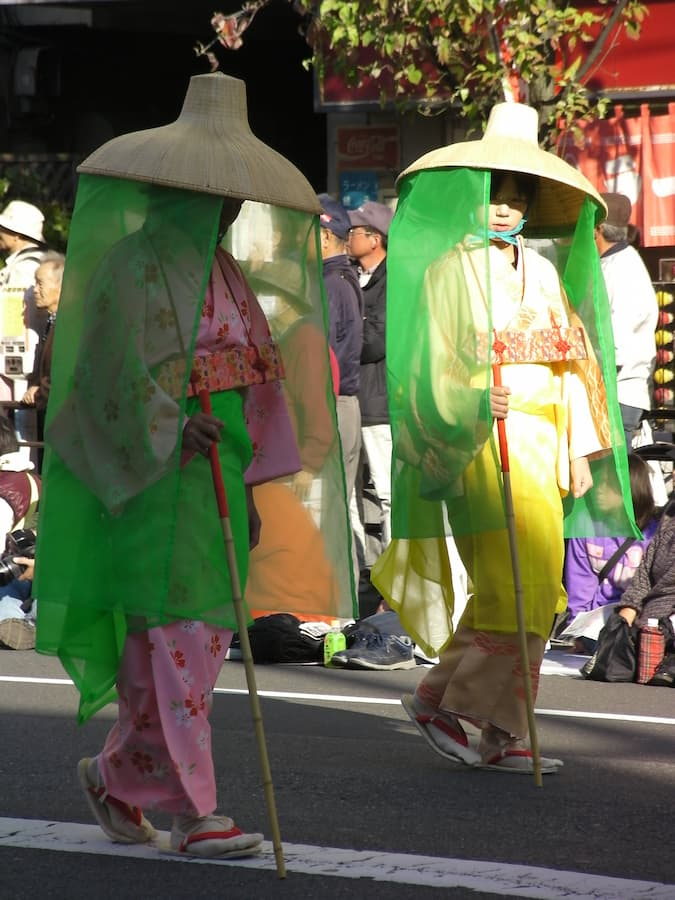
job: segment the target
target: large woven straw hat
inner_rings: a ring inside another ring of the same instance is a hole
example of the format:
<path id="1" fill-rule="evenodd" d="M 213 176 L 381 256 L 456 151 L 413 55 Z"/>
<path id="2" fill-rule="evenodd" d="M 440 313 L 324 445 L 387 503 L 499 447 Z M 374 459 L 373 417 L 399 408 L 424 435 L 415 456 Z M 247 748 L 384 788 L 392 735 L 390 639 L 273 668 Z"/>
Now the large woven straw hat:
<path id="1" fill-rule="evenodd" d="M 119 136 L 104 144 L 85 159 L 77 170 L 82 173 L 110 176 L 240 199 L 257 201 L 317 214 L 321 211 L 314 190 L 299 170 L 287 159 L 253 135 L 248 122 L 245 83 L 219 72 L 191 77 L 181 113 L 176 121 L 164 126 Z"/>
<path id="2" fill-rule="evenodd" d="M 538 142 L 538 115 L 534 108 L 516 102 L 504 102 L 494 106 L 490 114 L 483 139 L 456 143 L 428 152 L 403 170 L 397 181 L 399 188 L 401 180 L 417 171 L 455 167 L 521 172 L 537 176 L 541 179 L 535 202 L 527 211 L 528 220 L 525 232 L 537 231 L 573 225 L 577 220 L 584 198 L 590 195 L 602 212 L 602 219 L 606 214 L 606 206 L 602 198 L 589 181 L 579 171 L 557 156 L 540 148 Z"/>

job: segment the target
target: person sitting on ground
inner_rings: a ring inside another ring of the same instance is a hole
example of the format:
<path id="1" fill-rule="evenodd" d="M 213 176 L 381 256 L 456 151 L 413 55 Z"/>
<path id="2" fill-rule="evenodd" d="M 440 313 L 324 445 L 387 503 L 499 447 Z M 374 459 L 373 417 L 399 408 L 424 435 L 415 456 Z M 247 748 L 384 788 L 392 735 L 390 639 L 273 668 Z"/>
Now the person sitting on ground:
<path id="1" fill-rule="evenodd" d="M 13 424 L 7 416 L 0 416 L 0 527 L 4 536 L 2 543 L 4 551 L 0 564 L 0 646 L 15 650 L 33 649 L 35 645 L 35 630 L 34 605 L 31 597 L 33 560 L 29 560 L 29 572 L 24 571 L 18 577 L 14 575 L 16 566 L 26 565 L 25 557 L 11 557 L 12 545 L 11 534 L 21 529 L 34 529 L 37 518 L 37 509 L 42 482 L 38 476 L 31 473 L 32 463 L 20 454 L 18 441 Z"/>
<path id="2" fill-rule="evenodd" d="M 668 616 L 675 627 L 675 499 L 671 499 L 664 510 L 655 533 L 647 548 L 630 584 L 619 601 L 616 610 L 629 624 L 640 628 L 646 625 L 649 619 L 661 619 Z M 675 685 L 675 653 L 666 654 L 657 669 L 651 683 L 668 686 Z"/>
<path id="3" fill-rule="evenodd" d="M 8 534 L 16 529 L 27 527 L 34 527 L 41 484 L 39 476 L 30 473 L 34 465 L 19 452 L 19 444 L 13 424 L 7 416 L 0 416 L 0 532 L 3 536 L 3 546 Z"/>
<path id="4" fill-rule="evenodd" d="M 36 641 L 36 623 L 37 603 L 32 596 L 35 560 L 31 557 L 20 555 L 12 555 L 11 550 L 4 554 L 0 562 L 0 647 L 8 649 L 19 650 L 34 649 Z M 12 578 L 14 572 L 18 573 Z"/>
<path id="5" fill-rule="evenodd" d="M 636 521 L 643 534 L 642 540 L 619 537 L 602 537 L 570 538 L 566 543 L 564 582 L 568 597 L 568 614 L 564 628 L 558 631 L 562 640 L 580 614 L 616 603 L 627 588 L 657 528 L 661 511 L 655 506 L 648 464 L 636 453 L 630 453 L 628 459 L 631 490 Z M 595 623 L 588 622 L 588 633 L 572 634 L 570 642 L 577 653 L 590 653 L 594 651 L 598 632 L 606 618 L 599 615 Z M 605 482 L 597 485 L 596 501 L 606 515 L 622 505 L 622 499 L 610 485 Z M 607 572 L 606 563 L 611 560 L 620 549 L 624 549 Z"/>
<path id="6" fill-rule="evenodd" d="M 291 614 L 303 622 L 319 622 L 329 626 L 332 621 L 352 617 L 353 611 L 349 574 L 338 561 L 329 557 L 330 544 L 322 533 L 320 507 L 343 490 L 341 453 L 335 420 L 335 408 L 339 387 L 336 357 L 329 346 L 330 359 L 326 359 L 326 338 L 320 318 L 311 301 L 312 285 L 304 280 L 301 266 L 291 258 L 280 264 L 268 263 L 247 271 L 247 276 L 267 315 L 273 337 L 278 341 L 286 375 L 283 386 L 300 455 L 301 469 L 287 478 L 256 485 L 252 493 L 261 521 L 261 540 L 250 553 L 247 589 L 247 601 L 253 617 L 258 619 L 280 613 Z M 297 256 L 298 248 L 289 246 L 289 252 Z"/>

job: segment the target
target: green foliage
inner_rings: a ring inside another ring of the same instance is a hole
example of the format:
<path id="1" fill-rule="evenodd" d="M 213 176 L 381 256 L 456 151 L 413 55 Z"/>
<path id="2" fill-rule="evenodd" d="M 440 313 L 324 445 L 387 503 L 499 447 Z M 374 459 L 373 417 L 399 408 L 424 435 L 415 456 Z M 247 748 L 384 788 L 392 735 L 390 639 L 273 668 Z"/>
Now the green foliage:
<path id="1" fill-rule="evenodd" d="M 519 83 L 521 98 L 539 110 L 542 129 L 551 145 L 560 131 L 573 128 L 578 119 L 604 116 L 608 100 L 591 94 L 586 87 L 599 51 L 619 28 L 629 37 L 637 39 L 648 7 L 637 0 L 600 0 L 593 10 L 550 0 L 365 0 L 301 0 L 293 6 L 301 14 L 315 17 L 307 36 L 313 51 L 312 63 L 321 71 L 326 58 L 351 87 L 363 83 L 367 78 L 384 74 L 393 86 L 395 104 L 400 107 L 416 106 L 422 110 L 453 106 L 473 124 L 486 119 L 489 109 Z M 587 60 L 582 63 L 581 48 L 595 41 Z"/>
<path id="2" fill-rule="evenodd" d="M 44 227 L 43 229 L 46 242 L 50 249 L 65 253 L 67 244 L 72 212 L 67 206 L 57 201 L 49 201 L 43 204 L 41 208 L 45 217 Z"/>

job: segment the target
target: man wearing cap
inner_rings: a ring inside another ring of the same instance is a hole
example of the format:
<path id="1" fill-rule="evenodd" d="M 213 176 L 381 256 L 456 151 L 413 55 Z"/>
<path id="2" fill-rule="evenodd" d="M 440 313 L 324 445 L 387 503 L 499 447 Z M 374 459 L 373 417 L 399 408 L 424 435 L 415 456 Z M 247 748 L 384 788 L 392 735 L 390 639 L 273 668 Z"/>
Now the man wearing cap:
<path id="1" fill-rule="evenodd" d="M 356 271 L 346 254 L 346 241 L 351 224 L 347 211 L 343 205 L 327 193 L 317 195 L 322 211 L 320 216 L 321 252 L 323 263 L 323 277 L 328 305 L 329 321 L 329 342 L 337 359 L 339 371 L 339 389 L 337 403 L 338 427 L 341 441 L 348 503 L 351 501 L 357 476 L 361 445 L 361 415 L 359 401 L 361 351 L 363 338 L 363 299 Z M 359 581 L 359 567 L 355 541 L 352 536 L 352 560 L 355 584 Z"/>
<path id="2" fill-rule="evenodd" d="M 617 391 L 627 446 L 629 452 L 643 415 L 651 407 L 650 384 L 656 357 L 655 331 L 658 318 L 658 303 L 648 270 L 638 252 L 629 241 L 630 220 L 632 205 L 629 197 L 620 193 L 602 193 L 608 211 L 607 218 L 595 227 L 595 237 L 611 310 L 617 373 Z"/>
<path id="3" fill-rule="evenodd" d="M 347 249 L 350 256 L 356 260 L 364 303 L 359 398 L 361 414 L 363 450 L 381 509 L 381 534 L 382 550 L 390 542 L 391 479 L 391 433 L 387 401 L 385 347 L 387 237 L 393 212 L 389 206 L 368 200 L 359 208 L 348 213 L 351 225 L 348 231 Z"/>
<path id="4" fill-rule="evenodd" d="M 23 366 L 26 378 L 21 380 L 18 397 L 14 395 L 15 381 L 4 376 L 4 351 L 0 356 L 0 400 L 20 400 L 27 384 L 26 380 L 33 367 L 35 351 L 47 318 L 37 310 L 33 294 L 34 276 L 45 250 L 43 230 L 44 215 L 35 205 L 19 200 L 10 201 L 0 214 L 0 252 L 5 258 L 5 265 L 0 271 L 0 337 L 18 339 L 24 343 Z M 14 415 L 15 426 L 20 437 L 26 440 L 37 440 L 37 421 L 33 411 L 17 410 Z M 23 453 L 28 457 L 28 451 L 24 449 Z"/>

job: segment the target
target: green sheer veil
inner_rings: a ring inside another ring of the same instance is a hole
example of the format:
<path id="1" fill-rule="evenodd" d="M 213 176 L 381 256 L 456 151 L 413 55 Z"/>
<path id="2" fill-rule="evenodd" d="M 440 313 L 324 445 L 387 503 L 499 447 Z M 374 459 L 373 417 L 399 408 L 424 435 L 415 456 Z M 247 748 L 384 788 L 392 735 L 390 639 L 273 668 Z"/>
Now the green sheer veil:
<path id="1" fill-rule="evenodd" d="M 387 301 L 387 374 L 392 436 L 392 542 L 372 568 L 371 580 L 399 615 L 404 626 L 426 653 L 435 656 L 450 642 L 454 629 L 454 582 L 446 541 L 453 537 L 469 577 L 471 598 L 463 614 L 470 628 L 510 633 L 517 631 L 513 559 L 509 551 L 509 523 L 515 524 L 520 562 L 526 559 L 525 628 L 547 639 L 555 611 L 567 602 L 562 585 L 563 537 L 639 535 L 633 513 L 624 436 L 616 394 L 616 377 L 609 307 L 593 235 L 598 205 L 579 190 L 579 211 L 570 227 L 524 227 L 522 239 L 533 244 L 539 254 L 523 253 L 521 279 L 489 239 L 487 228 L 491 170 L 466 166 L 418 168 L 402 176 L 399 203 L 389 231 Z M 546 422 L 529 444 L 526 429 L 511 430 L 510 466 L 519 470 L 512 512 L 506 509 L 500 449 L 490 412 L 489 389 L 498 354 L 513 354 L 501 362 L 531 362 L 529 368 L 510 364 L 508 373 L 518 387 L 519 411 Z M 570 490 L 569 439 L 571 451 L 588 458 L 594 485 L 608 483 L 618 500 L 611 512 L 595 501 L 595 487 L 576 500 Z M 528 505 L 529 466 L 537 484 L 537 510 Z M 583 402 L 572 402 L 573 394 L 584 391 Z M 546 203 L 556 198 L 549 182 Z M 431 156 L 454 152 L 451 146 Z M 532 391 L 522 379 L 533 378 Z"/>
<path id="2" fill-rule="evenodd" d="M 465 284 L 459 277 L 452 284 L 452 331 L 464 338 L 453 350 L 456 384 L 454 417 L 442 420 L 419 375 L 428 360 L 430 326 L 425 284 L 430 268 L 440 257 L 458 246 L 471 247 L 472 264 L 484 268 L 487 332 L 492 333 L 490 256 L 485 222 L 490 193 L 490 172 L 474 168 L 418 170 L 402 180 L 399 203 L 389 233 L 387 316 L 387 351 L 388 385 L 393 441 L 393 508 L 392 531 L 394 538 L 423 538 L 448 533 L 448 525 L 437 500 L 458 479 L 475 454 L 479 442 L 489 440 L 496 461 L 500 454 L 492 435 L 489 408 L 480 398 L 491 382 L 491 358 L 475 324 Z M 608 301 L 593 236 L 598 207 L 587 197 L 575 227 L 524 231 L 525 240 L 553 263 L 571 306 L 582 321 L 594 356 L 602 370 L 609 420 L 611 452 L 590 462 L 595 485 L 608 480 L 623 498 L 623 504 L 608 518 L 595 506 L 593 490 L 576 501 L 569 493 L 564 499 L 565 536 L 640 534 L 634 523 L 625 444 L 616 394 L 614 350 Z M 475 513 L 463 521 L 455 519 L 454 529 L 480 530 L 505 526 L 504 520 L 490 523 Z M 461 373 L 472 372 L 471 386 L 462 387 Z M 433 483 L 445 485 L 434 492 Z"/>
<path id="3" fill-rule="evenodd" d="M 176 522 L 180 493 L 180 435 L 185 417 L 196 408 L 186 395 L 201 309 L 218 240 L 222 196 L 84 173 L 79 182 L 55 331 L 51 392 L 47 414 L 42 496 L 39 511 L 35 595 L 39 600 L 37 650 L 59 656 L 81 694 L 81 722 L 115 697 L 115 680 L 127 630 L 191 617 L 236 630 L 219 521 L 204 523 Z M 326 304 L 316 251 L 318 228 L 316 215 L 246 201 L 226 240 L 256 292 L 264 293 L 256 274 L 265 269 L 267 297 L 273 296 L 278 272 L 294 273 L 283 287 L 293 293 L 299 316 L 310 324 L 314 338 L 307 352 L 307 369 L 323 386 L 322 409 L 293 417 L 299 448 L 320 421 L 321 453 L 316 466 L 315 516 L 337 575 L 338 589 L 326 602 L 326 615 L 347 619 L 355 615 L 356 604 L 349 563 L 349 528 L 327 344 Z M 194 578 L 213 578 L 213 595 L 197 603 L 187 590 L 184 597 L 176 595 L 173 568 L 174 548 L 195 541 Z M 213 411 L 227 422 L 243 421 L 239 391 L 222 393 L 223 406 Z M 230 434 L 233 451 L 246 466 L 247 436 L 234 425 Z M 167 390 L 163 374 L 167 365 L 184 374 L 175 394 Z M 270 328 L 281 346 L 283 338 L 270 313 Z M 295 385 L 283 383 L 290 407 Z M 153 411 L 150 427 L 139 410 Z"/>

